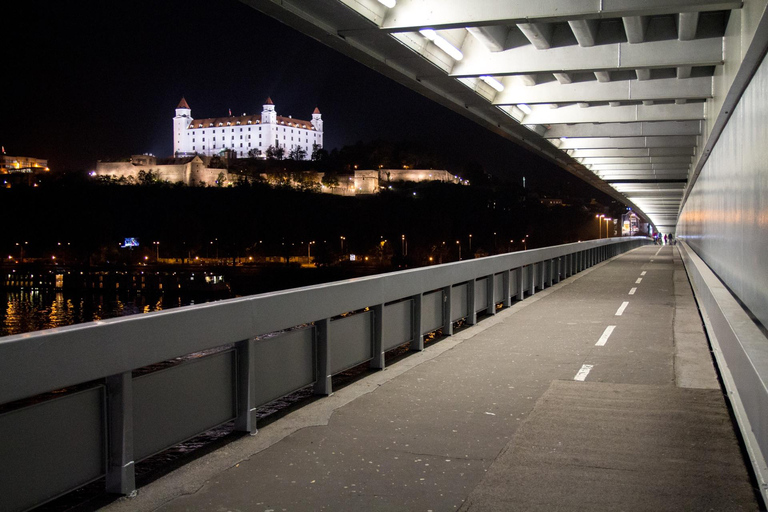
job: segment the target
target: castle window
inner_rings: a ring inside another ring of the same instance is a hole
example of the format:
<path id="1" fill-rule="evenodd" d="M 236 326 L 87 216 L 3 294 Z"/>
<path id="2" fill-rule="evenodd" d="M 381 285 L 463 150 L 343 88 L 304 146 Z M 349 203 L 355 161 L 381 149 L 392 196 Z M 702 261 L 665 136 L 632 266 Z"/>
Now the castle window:
<path id="1" fill-rule="evenodd" d="M 233 134 L 231 137 L 231 140 L 234 140 L 235 138 Z"/>
<path id="2" fill-rule="evenodd" d="M 216 141 L 216 137 L 214 135 L 213 140 L 214 141 Z"/>
<path id="3" fill-rule="evenodd" d="M 240 147 L 243 147 L 243 145 L 244 144 L 240 143 Z"/>
<path id="4" fill-rule="evenodd" d="M 202 150 L 205 150 L 205 145 L 203 145 L 202 148 Z"/>
<path id="5" fill-rule="evenodd" d="M 205 142 L 205 138 L 203 136 L 202 141 Z"/>
<path id="6" fill-rule="evenodd" d="M 192 147 L 193 151 L 195 150 L 195 146 Z"/>

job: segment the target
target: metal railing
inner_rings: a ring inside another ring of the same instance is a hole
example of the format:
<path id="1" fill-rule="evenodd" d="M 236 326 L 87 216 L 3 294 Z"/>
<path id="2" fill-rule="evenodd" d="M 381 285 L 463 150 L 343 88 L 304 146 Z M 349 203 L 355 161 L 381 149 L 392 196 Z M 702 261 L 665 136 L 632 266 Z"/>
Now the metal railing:
<path id="1" fill-rule="evenodd" d="M 0 403 L 7 411 L 0 414 L 0 486 L 0 510 L 25 510 L 105 476 L 107 491 L 126 495 L 135 489 L 134 463 L 232 419 L 237 430 L 255 432 L 257 407 L 311 385 L 317 394 L 331 394 L 331 376 L 364 362 L 383 370 L 385 352 L 408 343 L 413 350 L 423 350 L 425 334 L 441 328 L 443 335 L 452 335 L 454 322 L 463 318 L 469 325 L 476 323 L 478 313 L 495 314 L 498 303 L 504 307 L 608 258 L 651 242 L 647 238 L 637 237 L 596 240 L 512 253 L 227 300 L 0 338 Z M 135 370 L 160 362 L 203 352 L 176 365 L 149 373 L 135 374 Z M 15 401 L 77 385 L 81 390 L 29 404 Z"/>

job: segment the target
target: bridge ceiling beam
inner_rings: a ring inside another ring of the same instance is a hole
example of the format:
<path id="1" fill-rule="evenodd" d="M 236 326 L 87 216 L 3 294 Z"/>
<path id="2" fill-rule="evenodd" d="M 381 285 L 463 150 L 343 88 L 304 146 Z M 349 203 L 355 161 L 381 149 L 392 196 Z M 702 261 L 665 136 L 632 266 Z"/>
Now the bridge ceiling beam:
<path id="1" fill-rule="evenodd" d="M 522 120 L 523 124 L 530 125 L 570 124 L 579 123 L 624 123 L 652 121 L 703 120 L 705 113 L 705 103 L 690 103 L 681 105 L 631 105 L 615 107 L 607 106 L 598 106 L 583 108 L 577 105 L 571 105 L 556 109 L 552 109 L 541 105 L 531 106 L 531 113 L 526 115 Z M 515 107 L 501 106 L 499 108 L 513 115 L 513 111 L 506 110 Z"/>
<path id="2" fill-rule="evenodd" d="M 658 137 L 636 137 L 602 138 L 598 137 L 590 138 L 569 138 L 560 142 L 559 149 L 618 149 L 641 148 L 684 148 L 691 152 L 696 143 L 696 136 L 660 136 Z"/>
<path id="3" fill-rule="evenodd" d="M 696 153 L 693 147 L 655 147 L 653 148 L 630 148 L 618 149 L 610 148 L 588 149 L 573 149 L 567 151 L 570 156 L 577 159 L 582 158 L 630 157 L 645 157 L 643 156 L 653 157 L 686 156 L 690 158 Z"/>
<path id="4" fill-rule="evenodd" d="M 581 163 L 595 165 L 618 164 L 678 164 L 687 166 L 691 164 L 692 158 L 689 156 L 677 156 L 675 157 L 617 157 L 613 158 L 609 157 L 595 158 L 595 157 L 579 159 Z"/>
<path id="5" fill-rule="evenodd" d="M 509 79 L 502 80 L 505 89 L 497 94 L 492 103 L 496 105 L 529 104 L 553 104 L 588 102 L 630 101 L 636 102 L 647 100 L 663 101 L 680 99 L 701 100 L 712 97 L 712 77 L 698 77 L 682 80 L 674 78 L 642 81 L 636 80 L 629 80 L 608 82 L 592 81 L 581 82 L 564 85 L 554 81 L 531 86 L 518 85 Z"/>
<path id="6" fill-rule="evenodd" d="M 596 124 L 592 123 L 566 124 L 557 124 L 551 125 L 544 135 L 547 138 L 552 139 L 559 138 L 621 137 L 661 136 L 680 135 L 699 135 L 701 131 L 701 121 L 670 121 L 668 122 L 611 123 Z"/>
<path id="7" fill-rule="evenodd" d="M 656 41 L 639 44 L 619 43 L 582 47 L 573 45 L 548 49 L 544 59 L 542 52 L 531 45 L 521 46 L 500 52 L 491 52 L 473 38 L 466 38 L 462 46 L 463 58 L 454 64 L 449 76 L 458 77 L 466 77 L 491 75 L 495 76 L 521 74 L 548 73 L 618 70 L 634 70 L 640 68 L 663 68 L 683 66 L 711 66 L 723 63 L 723 40 L 717 37 L 690 41 Z"/>
<path id="8" fill-rule="evenodd" d="M 741 7 L 741 1 L 707 0 L 510 0 L 505 1 L 491 0 L 441 0 L 438 8 L 432 3 L 419 0 L 398 0 L 397 4 L 387 12 L 380 26 L 385 31 L 411 31 L 426 27 L 437 28 L 452 28 L 502 24 L 507 25 L 538 22 L 552 22 L 585 19 L 618 18 L 630 16 L 642 16 L 737 9 Z M 360 1 L 343 0 L 351 5 Z"/>

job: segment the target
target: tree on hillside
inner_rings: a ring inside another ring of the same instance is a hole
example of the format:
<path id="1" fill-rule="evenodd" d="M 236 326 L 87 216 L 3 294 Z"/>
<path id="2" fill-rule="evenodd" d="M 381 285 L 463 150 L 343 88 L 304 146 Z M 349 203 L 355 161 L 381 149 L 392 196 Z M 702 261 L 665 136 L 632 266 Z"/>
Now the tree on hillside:
<path id="1" fill-rule="evenodd" d="M 268 160 L 283 160 L 285 153 L 285 149 L 279 146 L 277 147 L 270 145 L 266 151 L 266 156 Z"/>
<path id="2" fill-rule="evenodd" d="M 290 152 L 288 158 L 292 160 L 298 161 L 305 160 L 307 154 L 306 150 L 302 147 L 297 145 Z"/>

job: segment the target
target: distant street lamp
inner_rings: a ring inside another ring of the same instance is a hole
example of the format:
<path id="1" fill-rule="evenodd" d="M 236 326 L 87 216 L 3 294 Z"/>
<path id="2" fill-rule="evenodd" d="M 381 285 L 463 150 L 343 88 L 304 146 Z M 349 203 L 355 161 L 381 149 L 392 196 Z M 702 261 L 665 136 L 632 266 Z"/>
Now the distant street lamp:
<path id="1" fill-rule="evenodd" d="M 405 234 L 401 235 L 401 251 L 404 257 L 405 256 L 407 255 L 407 241 L 405 235 L 403 235 Z"/>
<path id="2" fill-rule="evenodd" d="M 599 239 L 603 238 L 602 237 L 602 219 L 605 218 L 605 215 L 596 215 L 596 217 L 598 220 L 598 227 Z"/>
<path id="3" fill-rule="evenodd" d="M 470 256 L 471 258 L 472 250 L 472 234 L 469 234 L 469 250 Z"/>
<path id="4" fill-rule="evenodd" d="M 17 242 L 16 245 L 19 246 L 20 254 L 20 264 L 24 264 L 24 245 L 28 245 L 28 242 L 24 241 L 26 242 Z"/>
<path id="5" fill-rule="evenodd" d="M 344 241 L 347 239 L 343 236 L 340 236 L 340 247 L 341 253 L 343 256 L 344 252 Z"/>
<path id="6" fill-rule="evenodd" d="M 457 240 L 456 243 L 458 247 L 458 254 L 459 258 L 457 259 L 461 260 L 462 259 L 461 254 L 461 246 L 460 241 Z"/>
<path id="7" fill-rule="evenodd" d="M 153 241 L 153 245 L 157 246 L 156 247 L 156 262 L 159 262 L 159 248 L 160 242 L 158 241 Z"/>
<path id="8" fill-rule="evenodd" d="M 605 218 L 606 226 L 606 238 L 610 238 L 608 224 L 609 222 L 615 220 L 611 218 Z"/>
<path id="9" fill-rule="evenodd" d="M 312 242 L 308 242 L 307 246 L 308 252 L 308 265 L 311 261 L 311 253 L 310 255 L 311 245 L 316 243 L 314 242 L 316 241 L 310 241 Z"/>

